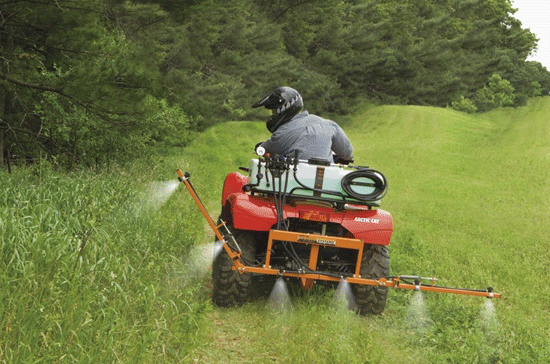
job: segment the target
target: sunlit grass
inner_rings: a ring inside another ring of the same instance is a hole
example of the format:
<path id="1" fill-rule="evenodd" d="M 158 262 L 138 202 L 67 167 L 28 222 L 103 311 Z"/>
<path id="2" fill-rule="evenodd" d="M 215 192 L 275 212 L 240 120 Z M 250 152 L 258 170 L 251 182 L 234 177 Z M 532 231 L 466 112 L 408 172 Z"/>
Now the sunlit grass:
<path id="1" fill-rule="evenodd" d="M 472 116 L 445 109 L 390 106 L 371 108 L 348 124 L 347 132 L 355 146 L 357 163 L 369 165 L 384 172 L 389 179 L 390 190 L 381 207 L 393 213 L 395 230 L 390 249 L 393 274 L 414 274 L 439 277 L 441 285 L 484 289 L 492 285 L 505 299 L 494 301 L 494 309 L 501 326 L 498 332 L 487 336 L 480 311 L 485 306 L 482 298 L 428 294 L 424 296 L 426 318 L 431 324 L 411 337 L 407 317 L 412 298 L 409 292 L 391 291 L 383 321 L 376 328 L 378 339 L 386 334 L 400 342 L 391 349 L 376 347 L 363 348 L 365 356 L 374 358 L 370 362 L 394 362 L 394 356 L 408 358 L 414 362 L 538 362 L 548 356 L 545 334 L 549 329 L 548 291 L 544 287 L 549 277 L 544 237 L 550 235 L 548 220 L 548 173 L 546 152 L 550 144 L 550 139 L 540 138 L 548 133 L 548 99 L 539 99 L 527 108 L 499 110 L 489 114 Z M 295 339 L 316 330 L 298 319 L 292 328 Z M 336 362 L 318 351 L 319 362 Z M 304 352 L 298 341 L 292 347 L 298 352 Z M 346 355 L 347 360 L 356 360 L 358 353 Z M 357 338 L 351 338 L 344 343 L 352 342 L 359 346 Z M 306 362 L 310 359 L 305 356 L 294 360 Z M 537 343 L 536 349 L 531 348 L 529 341 Z M 318 309 L 314 302 L 308 310 Z"/>
<path id="2" fill-rule="evenodd" d="M 191 172 L 191 180 L 215 220 L 219 211 L 224 175 L 248 164 L 254 144 L 269 137 L 264 123 L 241 122 L 221 124 L 204 132 L 187 148 L 149 157 L 123 168 L 113 168 L 108 174 L 89 171 L 61 174 L 46 164 L 16 169 L 11 176 L 0 170 L 0 363 L 58 362 L 219 363 L 542 363 L 550 356 L 550 292 L 547 288 L 550 266 L 547 239 L 550 234 L 550 151 L 549 98 L 541 98 L 522 108 L 497 110 L 476 117 L 447 109 L 394 106 L 372 107 L 346 121 L 346 131 L 355 146 L 355 163 L 372 166 L 388 176 L 390 190 L 381 207 L 393 213 L 395 229 L 390 249 L 392 274 L 413 274 L 438 277 L 442 285 L 472 288 L 494 287 L 505 298 L 492 301 L 491 308 L 481 298 L 425 293 L 419 298 L 414 292 L 390 290 L 384 315 L 363 318 L 334 306 L 334 290 L 316 287 L 310 294 L 291 288 L 290 310 L 272 311 L 266 297 L 237 309 L 217 309 L 210 305 L 209 262 L 214 239 L 186 189 L 175 184 L 177 168 Z"/>

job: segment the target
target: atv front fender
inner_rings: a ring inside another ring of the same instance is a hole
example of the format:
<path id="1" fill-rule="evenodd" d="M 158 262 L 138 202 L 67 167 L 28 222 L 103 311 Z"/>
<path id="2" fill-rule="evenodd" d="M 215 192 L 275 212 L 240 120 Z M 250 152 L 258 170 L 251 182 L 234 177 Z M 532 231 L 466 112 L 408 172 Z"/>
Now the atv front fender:
<path id="1" fill-rule="evenodd" d="M 229 215 L 227 218 L 235 228 L 240 230 L 269 231 L 277 222 L 277 216 L 275 208 L 271 200 L 257 196 L 252 197 L 248 194 L 244 193 L 235 193 L 230 195 L 226 200 L 225 209 L 225 213 Z"/>
<path id="2" fill-rule="evenodd" d="M 228 198 L 231 194 L 238 193 L 243 193 L 243 188 L 248 182 L 248 176 L 245 176 L 237 172 L 232 172 L 227 175 L 225 179 L 223 187 L 222 196 L 221 206 L 225 206 Z"/>

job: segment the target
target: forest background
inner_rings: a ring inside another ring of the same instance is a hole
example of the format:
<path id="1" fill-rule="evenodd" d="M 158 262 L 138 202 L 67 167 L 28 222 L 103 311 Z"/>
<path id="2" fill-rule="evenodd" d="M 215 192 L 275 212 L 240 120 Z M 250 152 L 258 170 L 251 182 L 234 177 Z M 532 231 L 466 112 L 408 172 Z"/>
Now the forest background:
<path id="1" fill-rule="evenodd" d="M 26 1 L 0 0 L 0 163 L 46 159 L 69 169 L 81 166 L 104 166 L 114 161 L 121 162 L 171 146 L 185 146 L 196 132 L 223 121 L 266 119 L 265 110 L 252 110 L 249 106 L 277 86 L 288 85 L 300 90 L 309 111 L 336 118 L 351 114 L 361 103 L 407 104 L 449 107 L 472 113 L 483 112 L 497 107 L 525 105 L 529 98 L 550 94 L 550 72 L 539 63 L 527 60 L 528 55 L 536 48 L 537 38 L 514 17 L 515 10 L 510 0 L 223 0 L 91 0 L 84 2 L 73 0 L 48 0 Z"/>

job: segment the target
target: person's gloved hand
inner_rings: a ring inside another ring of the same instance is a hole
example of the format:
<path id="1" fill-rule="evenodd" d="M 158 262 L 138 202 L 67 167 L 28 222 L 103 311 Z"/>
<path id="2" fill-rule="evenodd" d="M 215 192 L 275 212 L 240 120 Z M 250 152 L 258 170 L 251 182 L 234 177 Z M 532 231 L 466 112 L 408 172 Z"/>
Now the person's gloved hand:
<path id="1" fill-rule="evenodd" d="M 333 157 L 334 163 L 347 165 L 354 162 L 353 158 L 351 159 L 345 159 L 339 156 L 334 154 Z"/>

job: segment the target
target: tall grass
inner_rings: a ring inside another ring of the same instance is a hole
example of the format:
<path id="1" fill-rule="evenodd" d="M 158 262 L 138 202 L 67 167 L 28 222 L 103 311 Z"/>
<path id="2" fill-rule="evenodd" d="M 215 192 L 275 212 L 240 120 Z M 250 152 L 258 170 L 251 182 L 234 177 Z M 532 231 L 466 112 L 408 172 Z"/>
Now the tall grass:
<path id="1" fill-rule="evenodd" d="M 11 363 L 102 362 L 182 362 L 190 350 L 197 345 L 197 332 L 203 325 L 209 305 L 200 284 L 185 279 L 184 257 L 202 233 L 190 228 L 186 210 L 167 206 L 151 208 L 148 191 L 150 179 L 142 180 L 142 174 L 129 175 L 125 172 L 95 175 L 92 171 L 59 175 L 43 164 L 35 168 L 17 170 L 10 176 L 2 172 L 2 187 L 0 197 L 0 362 Z M 165 216 L 165 211 L 170 211 L 170 217 Z"/>

